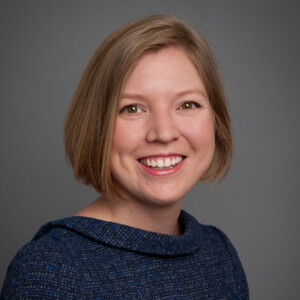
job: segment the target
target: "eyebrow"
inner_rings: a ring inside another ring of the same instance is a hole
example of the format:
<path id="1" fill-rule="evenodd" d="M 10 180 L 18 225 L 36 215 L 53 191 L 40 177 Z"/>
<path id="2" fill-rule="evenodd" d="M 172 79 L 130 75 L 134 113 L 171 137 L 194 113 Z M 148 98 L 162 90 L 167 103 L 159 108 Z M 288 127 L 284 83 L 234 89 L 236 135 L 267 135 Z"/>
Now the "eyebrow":
<path id="1" fill-rule="evenodd" d="M 175 95 L 178 97 L 179 97 L 189 94 L 198 94 L 202 96 L 207 99 L 208 97 L 205 91 L 200 89 L 194 88 L 196 89 L 188 89 L 180 92 Z"/>
<path id="2" fill-rule="evenodd" d="M 184 96 L 188 94 L 197 94 L 205 98 L 206 99 L 208 99 L 206 92 L 200 89 L 194 88 L 196 89 L 189 89 L 181 91 L 175 94 L 175 97 L 180 97 Z M 120 98 L 120 99 L 124 99 L 124 98 L 128 99 L 139 100 L 144 100 L 145 98 L 146 97 L 140 94 L 128 93 L 123 93 Z"/>
<path id="3" fill-rule="evenodd" d="M 133 99 L 133 100 L 137 99 L 138 100 L 142 100 L 146 98 L 144 96 L 140 94 L 124 93 L 122 94 L 121 95 L 120 99 L 125 99 L 123 98 L 129 99 Z"/>

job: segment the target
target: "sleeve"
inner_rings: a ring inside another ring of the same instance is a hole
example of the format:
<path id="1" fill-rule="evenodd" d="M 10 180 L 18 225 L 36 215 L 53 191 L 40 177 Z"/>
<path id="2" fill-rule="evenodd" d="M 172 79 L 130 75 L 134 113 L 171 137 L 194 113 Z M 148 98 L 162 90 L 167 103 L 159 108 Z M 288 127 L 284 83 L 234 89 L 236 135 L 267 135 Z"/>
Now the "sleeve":
<path id="1" fill-rule="evenodd" d="M 80 299 L 81 283 L 80 272 L 78 271 L 77 262 L 70 258 L 70 252 L 63 247 L 59 247 L 40 243 L 30 244 L 20 250 L 10 264 L 8 268 L 0 299 L 69 299 Z"/>
<path id="2" fill-rule="evenodd" d="M 230 282 L 233 288 L 234 294 L 235 292 L 236 299 L 248 300 L 249 298 L 249 292 L 248 285 L 245 273 L 237 252 L 233 245 L 230 241 L 226 234 L 219 229 L 215 227 L 213 227 L 214 229 L 222 240 L 227 250 L 228 254 L 228 262 L 230 265 L 232 272 L 232 276 L 230 280 Z"/>

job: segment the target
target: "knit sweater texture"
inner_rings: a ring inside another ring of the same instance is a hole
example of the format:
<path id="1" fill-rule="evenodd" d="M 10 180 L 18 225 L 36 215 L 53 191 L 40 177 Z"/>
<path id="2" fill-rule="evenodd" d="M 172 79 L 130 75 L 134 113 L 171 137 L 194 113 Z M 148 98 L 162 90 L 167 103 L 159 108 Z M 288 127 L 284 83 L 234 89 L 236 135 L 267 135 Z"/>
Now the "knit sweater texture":
<path id="1" fill-rule="evenodd" d="M 247 281 L 241 264 L 236 251 L 225 234 L 215 227 L 201 225 L 190 215 L 182 210 L 179 219 L 182 231 L 181 236 L 175 236 L 151 232 L 123 225 L 85 217 L 71 217 L 47 223 L 36 234 L 30 243 L 24 246 L 17 254 L 9 266 L 0 299 L 182 299 L 249 299 Z"/>

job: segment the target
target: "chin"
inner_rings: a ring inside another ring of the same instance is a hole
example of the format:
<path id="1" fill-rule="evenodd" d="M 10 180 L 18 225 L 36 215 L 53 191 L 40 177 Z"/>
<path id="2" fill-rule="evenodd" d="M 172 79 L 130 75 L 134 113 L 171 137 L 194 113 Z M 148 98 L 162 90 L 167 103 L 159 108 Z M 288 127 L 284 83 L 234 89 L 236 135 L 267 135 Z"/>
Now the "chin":
<path id="1" fill-rule="evenodd" d="M 147 203 L 152 204 L 156 206 L 168 206 L 181 203 L 182 200 L 185 194 L 186 193 L 178 193 L 170 192 L 170 190 L 166 191 L 165 192 L 161 190 L 158 194 L 145 194 L 144 198 Z"/>

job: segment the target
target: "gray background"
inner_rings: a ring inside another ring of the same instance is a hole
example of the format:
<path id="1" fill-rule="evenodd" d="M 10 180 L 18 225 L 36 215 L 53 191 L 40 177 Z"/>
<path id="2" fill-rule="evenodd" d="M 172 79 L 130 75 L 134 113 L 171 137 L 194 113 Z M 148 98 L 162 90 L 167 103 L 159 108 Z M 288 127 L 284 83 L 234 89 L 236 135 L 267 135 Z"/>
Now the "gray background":
<path id="1" fill-rule="evenodd" d="M 221 1 L 215 0 L 153 1 L 31 1 L 2 0 L 0 4 L 1 71 L 0 108 L 0 139 L 1 143 L 0 168 L 1 209 L 0 216 L 1 253 L 0 262 L 0 282 L 2 283 L 9 262 L 20 247 L 30 240 L 39 227 L 47 221 L 71 215 L 95 199 L 97 195 L 93 190 L 74 182 L 71 169 L 65 165 L 62 133 L 65 113 L 82 71 L 90 56 L 102 39 L 113 30 L 128 21 L 154 13 L 169 13 L 179 17 L 199 28 L 204 33 L 217 57 L 224 80 L 232 119 L 235 142 L 235 157 L 231 173 L 220 187 L 197 185 L 186 198 L 184 208 L 195 215 L 200 222 L 215 225 L 224 230 L 237 248 L 247 275 L 252 299 L 298 299 L 300 259 L 299 216 L 299 143 L 298 124 L 300 107 L 299 102 L 299 1 L 245 1 L 237 0 Z"/>

